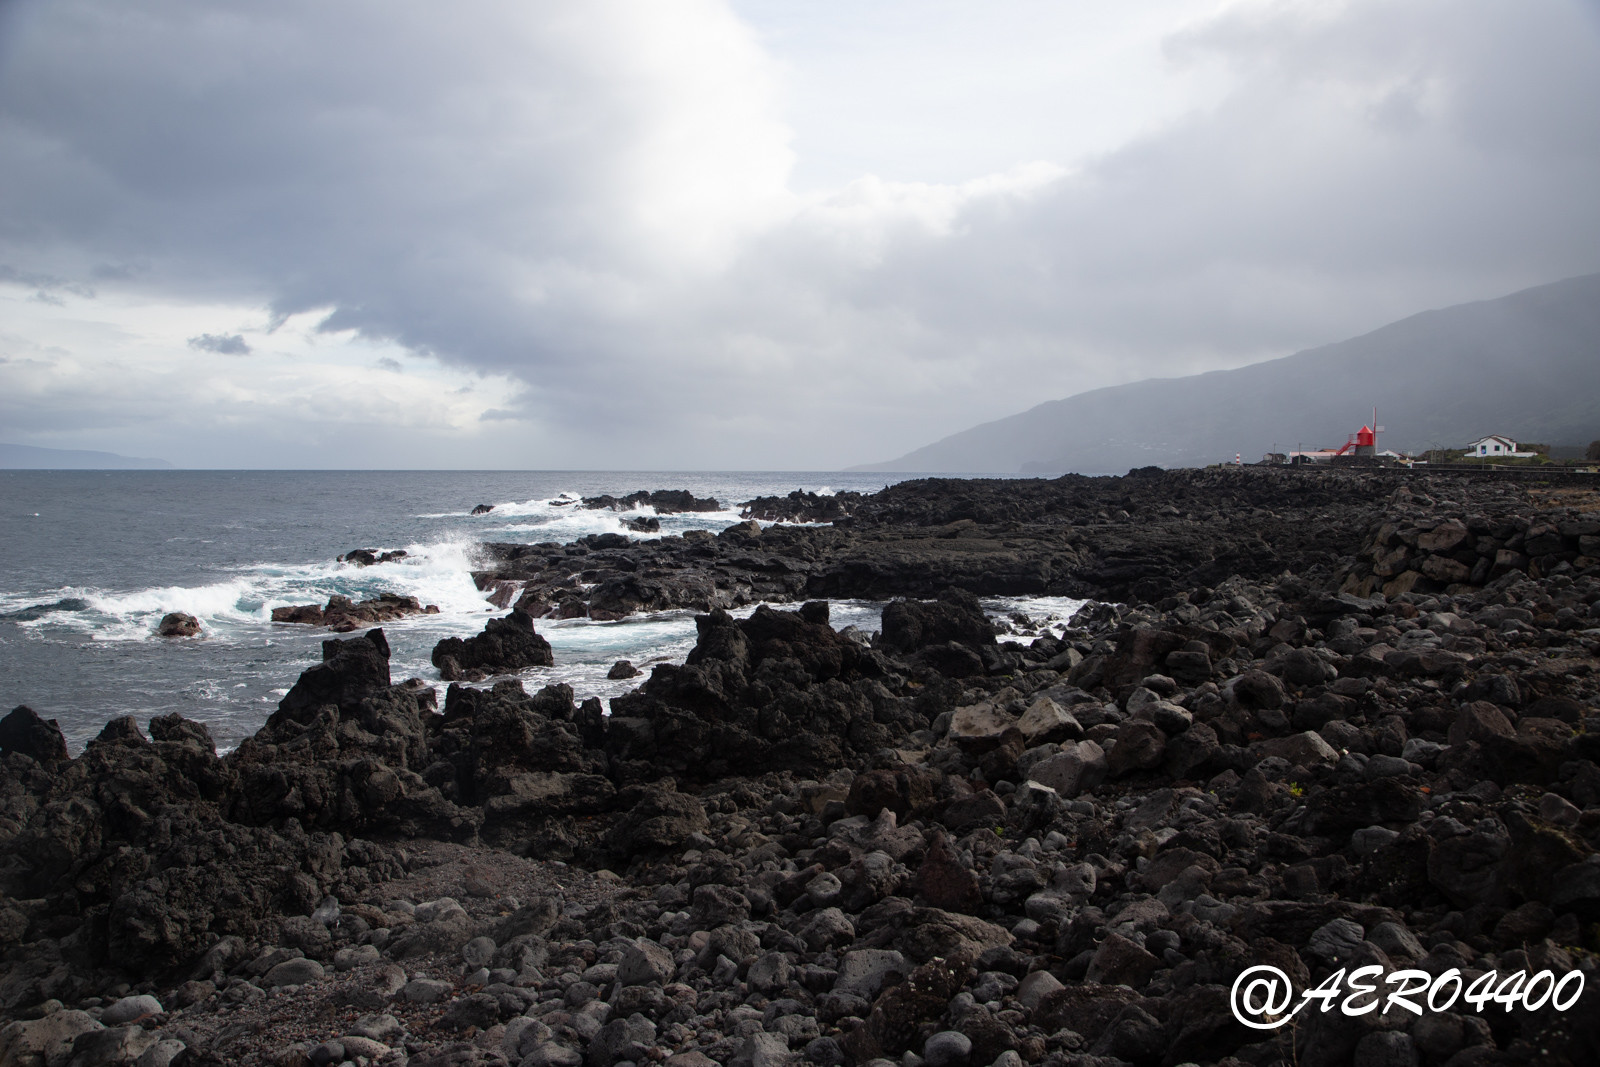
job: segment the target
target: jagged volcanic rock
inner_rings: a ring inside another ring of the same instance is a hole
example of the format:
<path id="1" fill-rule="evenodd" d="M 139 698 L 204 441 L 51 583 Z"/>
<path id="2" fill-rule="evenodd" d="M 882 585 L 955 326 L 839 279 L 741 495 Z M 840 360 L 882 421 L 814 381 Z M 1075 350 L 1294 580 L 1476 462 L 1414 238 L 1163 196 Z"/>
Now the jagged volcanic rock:
<path id="1" fill-rule="evenodd" d="M 451 686 L 442 715 L 421 683 L 391 684 L 383 634 L 330 641 L 256 737 L 218 759 L 202 726 L 176 718 L 114 720 L 77 760 L 35 715 L 0 720 L 0 1012 L 0 1048 L 185 1049 L 186 1062 L 598 1063 L 673 1055 L 675 1063 L 849 1063 L 885 1055 L 967 1064 L 1594 1063 L 1600 869 L 1600 573 L 1583 540 L 1595 495 L 1433 478 L 1340 505 L 1344 482 L 1219 480 L 1212 484 L 1266 547 L 1258 564 L 1083 610 L 1061 634 L 1012 618 L 997 633 L 961 592 L 893 606 L 875 644 L 831 630 L 825 603 L 734 617 L 708 609 L 684 664 L 660 666 L 609 715 L 563 686 Z M 1270 1033 L 1234 1021 L 1228 989 L 1245 967 L 1271 963 L 1303 990 L 1346 968 L 1584 973 L 1586 994 L 1571 1010 L 1326 1014 Z M 695 572 L 709 581 L 826 544 L 848 531 L 771 529 L 679 541 L 721 568 Z M 882 540 L 836 539 L 861 559 L 879 545 L 944 543 L 1003 556 L 1015 534 L 959 524 L 873 527 Z M 866 505 L 947 520 L 952 502 L 1011 507 L 1000 488 L 933 485 Z M 585 541 L 573 555 L 640 575 L 677 557 L 654 548 Z M 1149 473 L 1090 487 L 1089 504 L 1181 489 L 1185 481 Z M 1198 572 L 1145 536 L 1141 577 Z M 1323 510 L 1350 527 L 1294 541 L 1279 520 L 1309 521 Z M 1447 582 L 1419 568 L 1440 555 L 1466 567 L 1469 580 Z M 1378 567 L 1417 573 L 1409 589 L 1385 592 Z M 960 673 L 930 649 L 970 654 Z M 1159 537 L 1190 520 L 1154 515 Z"/>
<path id="2" fill-rule="evenodd" d="M 509 673 L 533 666 L 548 666 L 554 663 L 550 643 L 536 632 L 531 617 L 523 611 L 514 610 L 505 617 L 489 620 L 481 634 L 471 638 L 445 638 L 436 645 L 431 659 L 445 680 L 480 680 L 495 674 Z"/>
<path id="3" fill-rule="evenodd" d="M 68 749 L 56 720 L 44 720 L 32 709 L 24 705 L 16 708 L 0 721 L 0 754 L 17 753 L 41 764 L 47 765 L 69 759 Z"/>

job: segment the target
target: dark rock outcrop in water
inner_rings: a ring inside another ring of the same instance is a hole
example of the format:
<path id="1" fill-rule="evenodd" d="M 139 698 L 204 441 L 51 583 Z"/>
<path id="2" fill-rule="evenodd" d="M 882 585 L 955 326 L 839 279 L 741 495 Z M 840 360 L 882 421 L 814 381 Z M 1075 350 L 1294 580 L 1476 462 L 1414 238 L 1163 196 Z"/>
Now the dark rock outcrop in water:
<path id="1" fill-rule="evenodd" d="M 640 491 L 617 497 L 607 494 L 582 499 L 581 506 L 590 509 L 607 509 L 617 511 L 627 511 L 648 505 L 661 514 L 704 512 L 713 512 L 721 510 L 721 504 L 714 498 L 698 498 L 686 490 L 657 490 L 653 491 Z"/>
<path id="2" fill-rule="evenodd" d="M 549 642 L 535 631 L 532 619 L 524 612 L 514 611 L 505 617 L 489 620 L 482 634 L 467 639 L 446 638 L 437 643 L 432 653 L 432 662 L 446 681 L 465 680 L 481 680 L 495 674 L 511 673 L 528 667 L 552 665 L 553 655 Z"/>
<path id="3" fill-rule="evenodd" d="M 195 1063 L 571 1064 L 844 1063 L 1017 1064 L 1592 1064 L 1600 1041 L 1600 556 L 1589 554 L 1595 490 L 1535 490 L 1448 478 L 1267 478 L 1239 481 L 1208 510 L 1169 474 L 1123 479 L 1062 505 L 1025 483 L 1012 494 L 940 483 L 866 499 L 847 529 L 693 539 L 709 588 L 776 546 L 832 544 L 863 559 L 874 543 L 964 541 L 961 554 L 927 556 L 982 585 L 971 557 L 1002 558 L 1027 522 L 998 515 L 1032 501 L 1037 525 L 1108 530 L 1078 551 L 1073 580 L 1158 590 L 1080 612 L 1067 631 L 1007 640 L 960 587 L 890 605 L 875 641 L 831 629 L 825 604 L 700 616 L 695 650 L 604 710 L 563 686 L 451 686 L 440 713 L 427 686 L 392 683 L 383 633 L 330 641 L 257 735 L 218 759 L 202 726 L 176 718 L 113 721 L 79 757 L 68 760 L 58 732 L 23 708 L 0 722 L 0 1006 L 0 1057 L 25 1046 L 122 1064 L 159 1047 Z M 1584 994 L 1565 1011 L 1458 1000 L 1443 1010 L 1305 1013 L 1279 1031 L 1248 1030 L 1233 1017 L 1229 989 L 1247 966 L 1278 966 L 1301 991 L 1362 966 L 1440 974 L 1582 973 Z M 587 544 L 577 558 L 608 552 L 647 582 L 654 547 Z M 1220 526 L 1242 554 L 1207 558 L 1189 523 Z M 1080 509 L 1144 509 L 1162 491 L 1175 512 L 1137 523 Z M 866 587 L 906 572 L 861 567 L 822 572 Z"/>
<path id="4" fill-rule="evenodd" d="M 158 635 L 164 637 L 183 637 L 198 636 L 201 632 L 201 626 L 198 619 L 192 615 L 180 612 L 171 612 L 163 616 L 157 627 Z"/>
<path id="5" fill-rule="evenodd" d="M 364 601 L 354 602 L 348 597 L 337 595 L 331 596 L 327 604 L 321 607 L 314 604 L 277 607 L 271 610 L 271 621 L 327 627 L 336 632 L 350 632 L 365 626 L 370 626 L 417 614 L 437 614 L 439 609 L 434 605 L 423 606 L 415 597 L 385 593 Z"/>
<path id="6" fill-rule="evenodd" d="M 371 548 L 361 548 L 352 550 L 338 557 L 338 561 L 351 563 L 362 567 L 385 563 L 407 558 L 408 554 L 406 550 L 383 550 Z"/>

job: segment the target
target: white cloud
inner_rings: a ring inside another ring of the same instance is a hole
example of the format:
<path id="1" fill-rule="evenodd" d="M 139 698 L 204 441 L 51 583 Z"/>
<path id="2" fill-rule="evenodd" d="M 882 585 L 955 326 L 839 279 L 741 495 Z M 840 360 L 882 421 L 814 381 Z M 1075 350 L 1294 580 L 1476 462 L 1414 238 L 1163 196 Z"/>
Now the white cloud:
<path id="1" fill-rule="evenodd" d="M 163 456 L 183 465 L 238 467 L 293 465 L 405 466 L 394 451 L 445 448 L 460 466 L 485 445 L 479 425 L 486 412 L 524 395 L 521 382 L 449 369 L 393 346 L 318 331 L 321 313 L 294 316 L 269 333 L 261 309 L 210 305 L 202 307 L 112 296 L 42 308 L 30 305 L 15 287 L 0 286 L 0 314 L 15 332 L 0 333 L 0 424 L 44 445 L 129 449 Z M 217 359 L 215 348 L 189 343 L 183 335 L 198 325 L 222 332 L 252 319 L 256 324 L 239 332 L 199 334 L 229 341 L 251 337 L 249 359 Z M 27 338 L 47 335 L 58 343 L 44 348 Z"/>
<path id="2" fill-rule="evenodd" d="M 807 191 L 837 189 L 867 173 L 893 181 L 955 185 L 1043 158 L 1070 167 L 1123 145 L 1134 132 L 1149 129 L 1215 101 L 1229 80 L 1215 71 L 1171 64 L 1161 42 L 1174 28 L 1212 12 L 1214 0 L 1142 0 L 1137 4 L 1062 3 L 1057 0 L 991 0 L 985 3 L 928 3 L 923 0 L 878 0 L 870 5 L 839 0 L 733 0 L 734 7 L 757 27 L 762 41 L 779 60 L 780 107 L 795 130 L 796 188 Z"/>

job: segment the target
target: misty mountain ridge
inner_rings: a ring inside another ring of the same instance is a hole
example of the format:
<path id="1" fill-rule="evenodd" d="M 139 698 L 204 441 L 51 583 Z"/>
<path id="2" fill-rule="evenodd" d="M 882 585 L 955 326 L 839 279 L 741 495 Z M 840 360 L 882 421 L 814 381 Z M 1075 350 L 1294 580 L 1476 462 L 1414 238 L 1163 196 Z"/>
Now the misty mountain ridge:
<path id="1" fill-rule="evenodd" d="M 173 464 L 163 459 L 130 457 L 103 451 L 55 449 L 23 445 L 0 443 L 0 469 L 95 470 L 128 469 L 172 469 Z"/>
<path id="2" fill-rule="evenodd" d="M 1236 453 L 1251 463 L 1267 452 L 1341 445 L 1377 411 L 1386 428 L 1378 447 L 1403 451 L 1459 447 L 1488 434 L 1502 434 L 1524 441 L 1569 445 L 1600 439 L 1600 276 L 1599 272 L 1524 290 L 1508 296 L 1419 313 L 1361 336 L 1245 367 L 1176 378 L 1152 379 L 1085 392 L 959 432 L 889 462 L 857 466 L 852 470 L 1119 474 L 1139 465 L 1195 466 L 1232 459 Z"/>

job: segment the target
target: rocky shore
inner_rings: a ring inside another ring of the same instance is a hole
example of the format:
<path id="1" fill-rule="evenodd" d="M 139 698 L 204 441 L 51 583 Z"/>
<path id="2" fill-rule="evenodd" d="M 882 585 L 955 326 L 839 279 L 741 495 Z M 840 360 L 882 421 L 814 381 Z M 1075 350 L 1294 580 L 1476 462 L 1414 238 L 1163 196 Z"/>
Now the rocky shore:
<path id="1" fill-rule="evenodd" d="M 926 480 L 901 483 L 870 496 L 801 494 L 748 501 L 740 509 L 753 517 L 714 536 L 705 530 L 638 543 L 620 534 L 593 535 L 571 544 L 484 544 L 476 582 L 497 601 L 538 617 L 616 619 L 635 612 L 681 608 L 705 611 L 762 602 L 831 598 L 935 597 L 951 586 L 982 595 L 1058 595 L 1152 602 L 1232 577 L 1267 578 L 1287 571 L 1320 582 L 1360 549 L 1370 527 L 1381 518 L 1394 491 L 1412 483 L 1408 472 L 1365 475 L 1268 469 L 1164 472 L 1151 468 L 1118 479 L 1071 476 L 1054 480 Z M 1467 485 L 1484 506 L 1515 510 L 1526 498 L 1515 486 Z M 829 525 L 762 527 L 762 521 L 823 521 Z"/>
<path id="2" fill-rule="evenodd" d="M 698 643 L 682 664 L 663 665 L 608 710 L 562 686 L 452 685 L 440 709 L 426 683 L 392 680 L 383 631 L 329 641 L 257 735 L 219 759 L 203 727 L 176 717 L 115 720 L 74 760 L 52 724 L 19 707 L 0 727 L 0 1064 L 553 1065 L 1078 1065 L 1279 1064 L 1443 1065 L 1600 1063 L 1600 674 L 1600 494 L 1409 474 L 1245 469 L 1012 482 L 922 481 L 839 502 L 828 526 L 760 527 L 634 543 L 611 534 L 568 545 L 486 546 L 479 586 L 516 609 L 478 636 L 435 651 L 435 666 L 482 678 L 542 659 L 534 617 L 697 607 Z M 1247 1029 L 1230 1011 L 1230 986 L 1244 968 L 1265 963 L 1308 989 L 1342 969 L 1583 973 L 1586 992 L 1573 1008 L 1304 1013 L 1278 1031 Z M 997 632 L 973 596 L 1032 593 L 1095 597 L 1062 636 Z M 828 598 L 893 598 L 873 639 L 828 625 Z M 760 600 L 797 603 L 735 620 L 725 609 Z"/>

